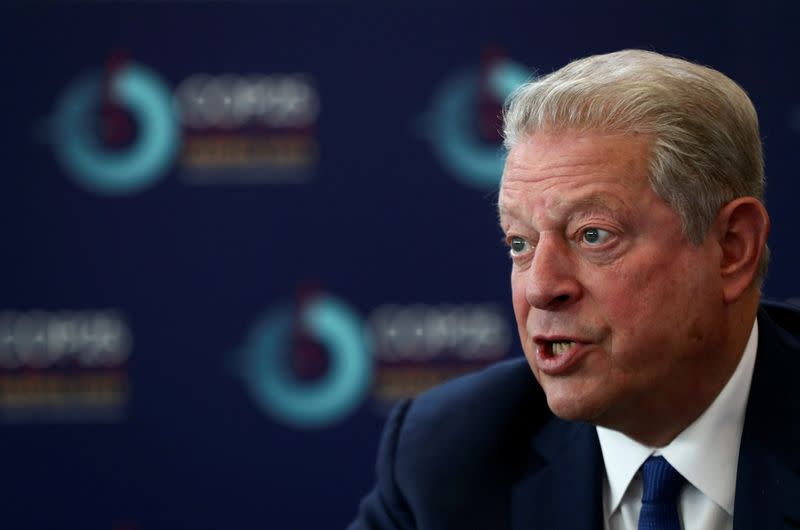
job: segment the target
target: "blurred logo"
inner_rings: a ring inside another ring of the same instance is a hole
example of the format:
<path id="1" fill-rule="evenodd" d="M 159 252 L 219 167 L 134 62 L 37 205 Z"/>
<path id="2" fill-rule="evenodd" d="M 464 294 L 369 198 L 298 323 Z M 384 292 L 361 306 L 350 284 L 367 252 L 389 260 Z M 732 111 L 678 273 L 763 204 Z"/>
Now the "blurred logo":
<path id="1" fill-rule="evenodd" d="M 371 313 L 368 324 L 375 346 L 373 354 L 377 362 L 373 396 L 380 409 L 387 409 L 398 400 L 413 397 L 433 386 L 458 376 L 483 368 L 507 355 L 512 342 L 512 334 L 508 325 L 509 319 L 501 306 L 491 303 L 475 304 L 464 303 L 460 304 L 413 304 L 409 305 L 389 304 L 381 305 Z"/>
<path id="2" fill-rule="evenodd" d="M 61 96 L 57 104 L 51 132 L 57 156 L 63 166 L 76 182 L 91 191 L 111 195 L 134 193 L 148 188 L 168 171 L 178 151 L 180 133 L 169 89 L 156 74 L 142 65 L 115 59 L 104 73 L 96 72 L 84 74 L 69 85 Z"/>
<path id="3" fill-rule="evenodd" d="M 325 427 L 343 419 L 360 404 L 369 387 L 372 376 L 372 363 L 368 337 L 357 313 L 342 301 L 326 293 L 305 294 L 296 304 L 279 304 L 266 313 L 253 327 L 242 351 L 239 372 L 256 403 L 275 417 L 290 425 L 302 428 Z"/>
<path id="4" fill-rule="evenodd" d="M 378 306 L 364 320 L 345 302 L 322 291 L 305 291 L 296 302 L 275 305 L 256 321 L 237 357 L 236 373 L 243 379 L 250 394 L 257 404 L 279 421 L 298 428 L 319 428 L 331 426 L 345 419 L 361 405 L 371 387 L 374 400 L 380 409 L 386 409 L 398 400 L 415 396 L 432 386 L 462 374 L 481 368 L 507 355 L 512 338 L 502 307 L 492 304 L 414 304 L 410 305 L 388 304 Z"/>
<path id="5" fill-rule="evenodd" d="M 443 81 L 434 95 L 431 108 L 423 118 L 421 134 L 429 140 L 435 153 L 444 167 L 465 185 L 482 190 L 494 190 L 498 186 L 504 162 L 500 129 L 500 117 L 504 101 L 514 90 L 532 77 L 531 71 L 504 57 L 493 49 L 486 52 L 480 68 L 466 68 L 456 72 Z"/>
<path id="6" fill-rule="evenodd" d="M 319 108 L 319 97 L 310 75 L 294 74 L 213 75 L 201 74 L 191 76 L 178 85 L 175 98 L 184 128 L 184 143 L 181 155 L 182 177 L 193 184 L 301 183 L 310 179 L 317 165 L 318 151 L 316 131 Z"/>
<path id="7" fill-rule="evenodd" d="M 319 96 L 310 75 L 301 73 L 287 74 L 218 75 L 194 74 L 180 82 L 174 94 L 156 73 L 142 65 L 128 60 L 123 54 L 114 54 L 104 72 L 86 73 L 68 85 L 59 98 L 47 132 L 61 165 L 78 184 L 91 191 L 108 195 L 132 194 L 150 188 L 177 163 L 178 174 L 187 184 L 200 185 L 282 183 L 304 183 L 313 176 L 318 162 L 317 120 L 319 113 Z"/>
<path id="8" fill-rule="evenodd" d="M 102 422 L 119 421 L 125 416 L 129 393 L 127 367 L 132 345 L 131 333 L 125 318 L 117 312 L 109 310 L 53 311 L 7 311 L 0 311 L 0 420 L 13 423 L 48 422 Z"/>

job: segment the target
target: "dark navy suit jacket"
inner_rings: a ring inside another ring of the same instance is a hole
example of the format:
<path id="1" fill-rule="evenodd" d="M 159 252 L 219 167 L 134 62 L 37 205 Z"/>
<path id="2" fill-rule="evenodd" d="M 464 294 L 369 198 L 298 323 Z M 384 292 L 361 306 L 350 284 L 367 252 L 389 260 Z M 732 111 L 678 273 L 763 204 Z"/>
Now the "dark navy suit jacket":
<path id="1" fill-rule="evenodd" d="M 603 460 L 595 428 L 587 423 L 559 420 L 548 411 L 544 395 L 524 359 L 514 359 L 450 382 L 396 407 L 387 423 L 379 449 L 376 486 L 361 503 L 359 513 L 349 530 L 381 529 L 458 530 L 602 529 L 602 500 Z M 758 352 L 741 441 L 734 511 L 734 530 L 800 528 L 800 345 L 794 336 L 800 331 L 800 314 L 784 306 L 764 305 L 759 311 Z"/>

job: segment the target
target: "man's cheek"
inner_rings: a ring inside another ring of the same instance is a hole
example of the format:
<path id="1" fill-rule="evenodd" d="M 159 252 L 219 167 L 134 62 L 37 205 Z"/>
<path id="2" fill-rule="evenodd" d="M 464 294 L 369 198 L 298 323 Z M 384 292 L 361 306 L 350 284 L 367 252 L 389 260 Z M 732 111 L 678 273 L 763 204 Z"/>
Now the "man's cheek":
<path id="1" fill-rule="evenodd" d="M 529 311 L 529 307 L 526 300 L 525 301 L 524 293 L 512 287 L 512 302 L 513 308 L 518 325 L 523 326 L 527 318 L 527 315 Z"/>

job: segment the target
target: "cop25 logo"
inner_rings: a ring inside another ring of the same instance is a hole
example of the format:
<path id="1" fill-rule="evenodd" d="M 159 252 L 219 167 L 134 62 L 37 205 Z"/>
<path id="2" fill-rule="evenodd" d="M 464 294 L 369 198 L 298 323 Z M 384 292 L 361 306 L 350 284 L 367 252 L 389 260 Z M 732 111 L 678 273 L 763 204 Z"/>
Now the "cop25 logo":
<path id="1" fill-rule="evenodd" d="M 283 422 L 299 428 L 321 428 L 333 424 L 347 416 L 359 405 L 369 389 L 372 379 L 371 341 L 361 320 L 354 310 L 340 300 L 324 293 L 299 306 L 287 303 L 276 305 L 255 323 L 239 355 L 238 374 L 244 381 L 249 394 L 262 409 Z M 312 378 L 298 377 L 293 362 L 298 354 L 296 340 L 298 332 L 322 346 L 326 354 L 326 366 Z"/>
<path id="2" fill-rule="evenodd" d="M 504 101 L 514 90 L 533 76 L 531 71 L 509 60 L 500 60 L 491 65 L 483 80 L 478 69 L 465 69 L 451 76 L 443 82 L 434 96 L 432 106 L 423 119 L 423 135 L 429 140 L 442 165 L 463 183 L 469 186 L 483 190 L 493 190 L 497 187 L 504 163 L 502 148 L 498 145 L 487 144 L 480 137 L 476 126 L 477 120 L 478 97 L 482 83 L 487 83 L 489 92 L 500 102 Z"/>
<path id="3" fill-rule="evenodd" d="M 121 195 L 140 191 L 154 184 L 169 168 L 176 157 L 180 141 L 180 126 L 170 90 L 155 73 L 135 62 L 114 70 L 106 80 L 100 72 L 85 74 L 68 85 L 57 104 L 51 132 L 57 157 L 70 176 L 82 186 L 92 191 L 109 195 Z M 130 115 L 135 124 L 135 137 L 120 148 L 111 148 L 103 142 L 102 131 L 98 132 L 99 110 L 104 101 L 108 101 Z"/>

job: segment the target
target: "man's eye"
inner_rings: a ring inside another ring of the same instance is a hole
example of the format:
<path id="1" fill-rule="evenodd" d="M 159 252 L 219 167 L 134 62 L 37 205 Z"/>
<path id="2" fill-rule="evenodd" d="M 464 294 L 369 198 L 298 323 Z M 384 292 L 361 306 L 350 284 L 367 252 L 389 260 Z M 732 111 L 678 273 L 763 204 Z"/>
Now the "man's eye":
<path id="1" fill-rule="evenodd" d="M 525 252 L 529 249 L 529 245 L 526 240 L 520 237 L 516 236 L 512 236 L 510 239 L 510 247 L 512 256 L 518 255 Z"/>
<path id="2" fill-rule="evenodd" d="M 583 230 L 582 234 L 582 238 L 584 242 L 590 245 L 599 245 L 607 241 L 611 235 L 609 231 L 598 228 L 592 228 L 594 227 Z"/>

